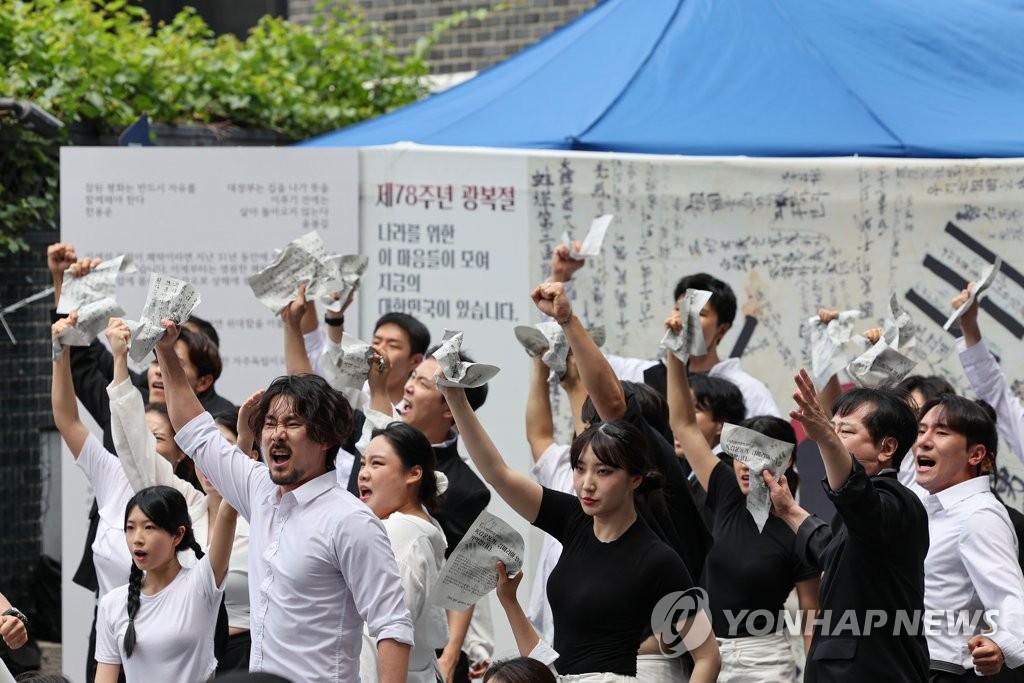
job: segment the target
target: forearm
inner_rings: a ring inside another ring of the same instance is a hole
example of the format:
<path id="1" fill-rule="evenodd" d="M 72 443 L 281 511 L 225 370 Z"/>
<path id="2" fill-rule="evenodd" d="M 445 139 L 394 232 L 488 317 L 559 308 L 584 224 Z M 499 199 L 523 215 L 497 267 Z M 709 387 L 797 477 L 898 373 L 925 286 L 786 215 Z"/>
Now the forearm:
<path id="1" fill-rule="evenodd" d="M 115 449 L 125 475 L 134 491 L 159 484 L 170 485 L 174 476 L 172 466 L 156 450 L 155 438 L 145 424 L 145 410 L 141 396 L 136 388 L 127 380 L 108 388 L 111 418 L 111 432 Z"/>
<path id="2" fill-rule="evenodd" d="M 156 355 L 159 362 L 164 383 L 167 409 L 174 429 L 178 431 L 196 416 L 205 411 L 190 385 L 180 360 L 173 350 L 157 344 Z"/>
<path id="3" fill-rule="evenodd" d="M 308 356 L 303 336 L 301 329 L 285 322 L 284 327 L 284 347 L 286 366 L 286 370 L 289 375 L 308 374 L 314 374 L 313 368 Z"/>
<path id="4" fill-rule="evenodd" d="M 453 416 L 460 435 L 473 462 L 486 482 L 491 485 L 501 498 L 521 516 L 529 522 L 534 522 L 539 511 L 542 495 L 542 487 L 524 474 L 509 468 L 469 404 L 463 389 L 446 392 L 446 399 Z"/>
<path id="5" fill-rule="evenodd" d="M 235 536 L 238 514 L 228 503 L 222 502 L 216 516 L 216 520 L 212 529 L 209 547 L 210 563 L 218 586 L 222 585 L 227 574 Z"/>
<path id="6" fill-rule="evenodd" d="M 449 631 L 449 639 L 443 650 L 442 657 L 457 660 L 468 632 L 469 627 L 476 606 L 472 606 L 466 610 L 460 612 L 451 610 L 447 612 Z"/>
<path id="7" fill-rule="evenodd" d="M 583 387 L 590 396 L 598 413 L 604 421 L 621 418 L 626 412 L 626 400 L 621 384 L 607 360 L 574 313 L 562 327 L 576 360 L 577 367 Z"/>
<path id="8" fill-rule="evenodd" d="M 340 344 L 343 336 L 344 328 L 344 323 L 337 325 L 326 325 L 327 338 L 334 344 Z M 327 310 L 325 314 L 326 318 L 334 320 L 344 320 L 344 312 L 334 312 Z"/>
<path id="9" fill-rule="evenodd" d="M 508 619 L 518 649 L 521 656 L 528 657 L 540 641 L 539 636 L 527 617 L 518 600 L 514 600 L 509 603 L 500 601 Z"/>
<path id="10" fill-rule="evenodd" d="M 525 414 L 526 434 L 535 462 L 544 451 L 553 441 L 554 426 L 551 414 L 550 391 L 547 381 L 548 369 L 539 359 L 534 359 L 533 374 L 528 394 Z"/>
<path id="11" fill-rule="evenodd" d="M 582 418 L 582 409 L 587 397 L 587 393 L 579 382 L 574 382 L 572 385 L 563 387 L 568 397 L 570 405 L 575 433 L 582 434 L 587 427 Z"/>
<path id="12" fill-rule="evenodd" d="M 407 680 L 410 650 L 410 646 L 392 639 L 382 639 L 377 643 L 378 655 L 378 674 L 380 683 L 403 683 Z"/>
<path id="13" fill-rule="evenodd" d="M 76 459 L 80 452 L 88 435 L 88 430 L 80 419 L 71 375 L 69 355 L 66 351 L 52 367 L 51 406 L 55 424 Z"/>
<path id="14" fill-rule="evenodd" d="M 117 683 L 120 672 L 120 665 L 114 664 L 97 663 L 94 683 Z"/>
<path id="15" fill-rule="evenodd" d="M 851 475 L 853 463 L 853 457 L 845 447 L 837 434 L 832 432 L 820 441 L 816 441 L 825 468 L 828 485 L 833 491 L 837 491 L 845 485 Z"/>
<path id="16" fill-rule="evenodd" d="M 687 371 L 682 361 L 669 351 L 666 355 L 667 375 L 667 399 L 669 404 L 670 426 L 675 436 L 679 441 L 685 457 L 702 488 L 707 491 L 709 487 L 711 474 L 719 461 L 712 451 L 698 425 L 696 419 L 696 409 L 688 380 Z"/>

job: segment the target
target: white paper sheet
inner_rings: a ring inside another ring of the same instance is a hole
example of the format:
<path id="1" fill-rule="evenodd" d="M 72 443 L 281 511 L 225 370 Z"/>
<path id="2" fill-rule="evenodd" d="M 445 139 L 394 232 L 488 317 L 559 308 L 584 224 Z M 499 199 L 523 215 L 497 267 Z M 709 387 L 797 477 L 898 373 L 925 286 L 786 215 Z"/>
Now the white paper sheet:
<path id="1" fill-rule="evenodd" d="M 872 388 L 891 385 L 897 383 L 907 376 L 916 367 L 916 362 L 889 346 L 884 337 L 848 365 L 847 371 L 855 382 L 862 387 Z"/>
<path id="2" fill-rule="evenodd" d="M 999 256 L 996 256 L 995 262 L 986 266 L 979 275 L 971 292 L 966 301 L 952 313 L 943 326 L 943 329 L 948 331 L 963 315 L 964 313 L 983 292 L 989 288 L 1001 268 L 1002 260 Z"/>
<path id="3" fill-rule="evenodd" d="M 277 315 L 295 298 L 299 285 L 306 284 L 306 300 L 327 299 L 333 304 L 332 292 L 343 292 L 345 296 L 338 300 L 335 310 L 339 310 L 351 290 L 357 285 L 365 266 L 365 257 L 342 257 L 328 254 L 319 234 L 314 231 L 293 240 L 278 254 L 273 263 L 248 278 L 248 282 L 257 299 Z M 348 268 L 347 280 L 342 270 L 343 266 Z"/>
<path id="4" fill-rule="evenodd" d="M 129 257 L 122 255 L 103 262 L 84 276 L 74 277 L 69 269 L 65 271 L 61 291 L 61 296 L 56 312 L 65 315 L 86 305 L 107 298 L 116 298 L 116 282 L 119 272 L 132 273 L 138 271 Z"/>
<path id="5" fill-rule="evenodd" d="M 170 319 L 180 326 L 186 321 L 201 300 L 199 293 L 187 282 L 155 273 L 150 274 L 147 298 L 139 321 L 125 320 L 132 335 L 128 354 L 135 362 L 141 363 L 146 359 L 165 332 L 161 324 L 161 319 Z"/>
<path id="6" fill-rule="evenodd" d="M 486 511 L 482 511 L 448 559 L 431 591 L 430 600 L 432 604 L 450 610 L 463 611 L 476 603 L 497 586 L 496 562 L 500 560 L 504 563 L 508 577 L 512 578 L 522 569 L 525 546 L 523 537 L 503 520 Z"/>
<path id="7" fill-rule="evenodd" d="M 599 255 L 608 229 L 615 216 L 609 214 L 605 214 L 593 220 L 586 236 L 581 242 L 579 250 L 574 249 L 574 243 L 570 234 L 567 230 L 563 232 L 562 239 L 563 243 L 568 249 L 570 258 L 577 260 L 583 260 Z"/>
<path id="8" fill-rule="evenodd" d="M 342 339 L 340 345 L 328 344 L 327 351 L 331 366 L 331 385 L 337 389 L 362 389 L 364 383 L 367 379 L 374 350 L 372 345 L 352 335 L 343 332 Z"/>
<path id="9" fill-rule="evenodd" d="M 678 334 L 668 329 L 660 342 L 660 348 L 670 351 L 685 364 L 691 355 L 700 356 L 707 354 L 707 349 L 700 321 L 700 312 L 710 299 L 713 293 L 705 290 L 687 289 L 678 302 L 683 324 Z"/>
<path id="10" fill-rule="evenodd" d="M 783 474 L 789 461 L 793 454 L 794 444 L 775 439 L 750 429 L 727 423 L 723 426 L 720 444 L 723 451 L 746 465 L 750 468 L 749 489 L 746 505 L 759 530 L 762 532 L 770 512 L 771 504 L 768 488 L 760 474 L 765 469 L 769 470 L 776 479 Z"/>
<path id="11" fill-rule="evenodd" d="M 897 294 L 891 294 L 887 317 L 883 326 L 883 338 L 891 349 L 903 352 L 911 349 L 916 345 L 915 328 L 909 312 L 900 305 Z"/>
<path id="12" fill-rule="evenodd" d="M 340 294 L 336 300 L 331 292 L 320 297 L 321 303 L 325 305 L 326 309 L 338 313 L 350 295 L 358 289 L 363 275 L 368 265 L 368 257 L 360 255 L 337 255 L 328 258 L 331 271 L 337 269 L 341 284 L 336 291 Z"/>
<path id="13" fill-rule="evenodd" d="M 863 317 L 861 310 L 849 310 L 840 312 L 838 316 L 825 325 L 817 315 L 808 319 L 811 344 L 811 376 L 816 388 L 821 389 L 832 376 L 847 366 L 860 349 L 852 340 L 855 321 Z"/>
<path id="14" fill-rule="evenodd" d="M 106 327 L 110 317 L 119 317 L 124 315 L 124 311 L 113 298 L 107 297 L 83 305 L 78 309 L 78 321 L 76 325 L 67 327 L 53 340 L 52 349 L 52 360 L 56 363 L 67 346 L 88 346 Z"/>
<path id="15" fill-rule="evenodd" d="M 439 364 L 439 373 L 444 372 L 444 377 L 436 376 L 437 385 L 451 387 L 474 388 L 481 386 L 500 372 L 500 367 L 479 363 L 467 363 L 460 360 L 460 351 L 463 341 L 463 332 L 446 330 L 439 347 L 433 355 Z"/>

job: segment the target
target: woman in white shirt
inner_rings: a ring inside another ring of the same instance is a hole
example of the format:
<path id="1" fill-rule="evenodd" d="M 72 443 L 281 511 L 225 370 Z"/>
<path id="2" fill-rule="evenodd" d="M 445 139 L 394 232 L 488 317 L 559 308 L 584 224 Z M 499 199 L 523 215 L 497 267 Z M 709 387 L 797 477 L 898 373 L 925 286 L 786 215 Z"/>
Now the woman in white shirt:
<path id="1" fill-rule="evenodd" d="M 204 555 L 193 531 L 184 497 L 175 489 L 165 486 L 143 488 L 128 501 L 124 517 L 124 535 L 133 559 L 129 583 L 113 590 L 100 601 L 97 634 L 96 660 L 97 664 L 96 683 L 115 683 L 123 666 L 127 682 L 166 683 L 204 680 L 212 676 L 216 667 L 214 652 L 214 631 L 230 555 L 237 513 L 224 503 L 220 509 L 208 555 Z M 193 569 L 182 568 L 177 554 L 190 548 L 200 560 Z"/>
<path id="2" fill-rule="evenodd" d="M 448 640 L 447 616 L 444 610 L 429 603 L 428 594 L 437 579 L 443 563 L 446 544 L 444 532 L 427 510 L 436 508 L 437 498 L 446 488 L 447 482 L 443 474 L 435 473 L 435 456 L 428 439 L 414 427 L 396 421 L 383 429 L 374 430 L 372 439 L 363 453 L 358 481 L 360 498 L 383 522 L 396 558 L 408 608 L 413 621 L 415 643 L 410 654 L 408 683 L 435 683 L 438 670 L 435 650 L 444 647 Z M 364 644 L 360 660 L 360 676 L 363 683 L 376 683 L 376 645 L 364 633 Z"/>
<path id="3" fill-rule="evenodd" d="M 175 433 L 164 406 L 159 404 L 144 406 L 140 392 L 131 382 L 127 362 L 130 332 L 123 320 L 112 317 L 105 332 L 113 355 L 113 378 L 107 390 L 110 401 L 111 427 L 115 448 L 126 476 L 133 490 L 138 491 L 149 486 L 166 485 L 178 490 L 185 498 L 196 538 L 202 548 L 209 548 L 209 531 L 214 525 L 222 500 L 220 494 L 198 467 L 192 466 L 190 457 L 178 447 L 174 439 Z M 221 671 L 247 670 L 250 646 L 249 633 L 248 555 L 249 526 L 242 518 L 237 522 L 225 594 L 225 604 L 228 633 Z M 233 444 L 238 436 L 234 431 L 221 429 Z M 203 490 L 195 489 L 194 477 Z M 224 427 L 217 416 L 219 427 Z"/>

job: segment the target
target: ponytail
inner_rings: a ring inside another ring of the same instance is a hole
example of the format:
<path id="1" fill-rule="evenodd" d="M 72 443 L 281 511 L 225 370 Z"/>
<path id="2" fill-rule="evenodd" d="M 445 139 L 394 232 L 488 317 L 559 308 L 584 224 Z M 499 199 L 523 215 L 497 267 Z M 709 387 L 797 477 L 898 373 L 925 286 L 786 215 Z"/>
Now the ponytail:
<path id="1" fill-rule="evenodd" d="M 136 566 L 133 560 L 129 579 L 127 599 L 127 612 L 129 620 L 127 629 L 124 636 L 123 647 L 126 659 L 132 656 L 135 647 L 136 641 L 135 618 L 140 607 L 140 598 L 141 586 L 144 572 Z"/>

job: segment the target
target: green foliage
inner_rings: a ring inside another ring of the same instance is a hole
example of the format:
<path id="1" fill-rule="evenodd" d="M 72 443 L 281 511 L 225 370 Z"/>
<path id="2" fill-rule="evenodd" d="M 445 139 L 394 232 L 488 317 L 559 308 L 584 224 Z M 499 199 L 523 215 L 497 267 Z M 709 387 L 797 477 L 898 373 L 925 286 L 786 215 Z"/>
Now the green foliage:
<path id="1" fill-rule="evenodd" d="M 192 8 L 179 13 L 170 23 L 153 29 L 145 11 L 122 0 L 3 0 L 0 15 L 0 96 L 33 101 L 68 124 L 84 123 L 104 132 L 128 125 L 145 112 L 155 122 L 167 124 L 209 124 L 273 130 L 297 140 L 368 119 L 414 101 L 427 94 L 421 78 L 429 72 L 423 51 L 401 56 L 386 34 L 343 4 L 321 2 L 312 26 L 265 16 L 243 42 L 232 35 L 216 36 Z M 0 174 L 0 255 L 25 247 L 16 234 L 27 227 L 54 225 L 57 200 L 55 148 L 0 118 L 3 134 L 0 163 L 17 166 L 17 172 Z M 427 36 L 422 46 L 429 48 L 449 25 L 459 23 L 450 21 Z M 11 176 L 20 177 L 19 189 L 11 188 Z"/>

